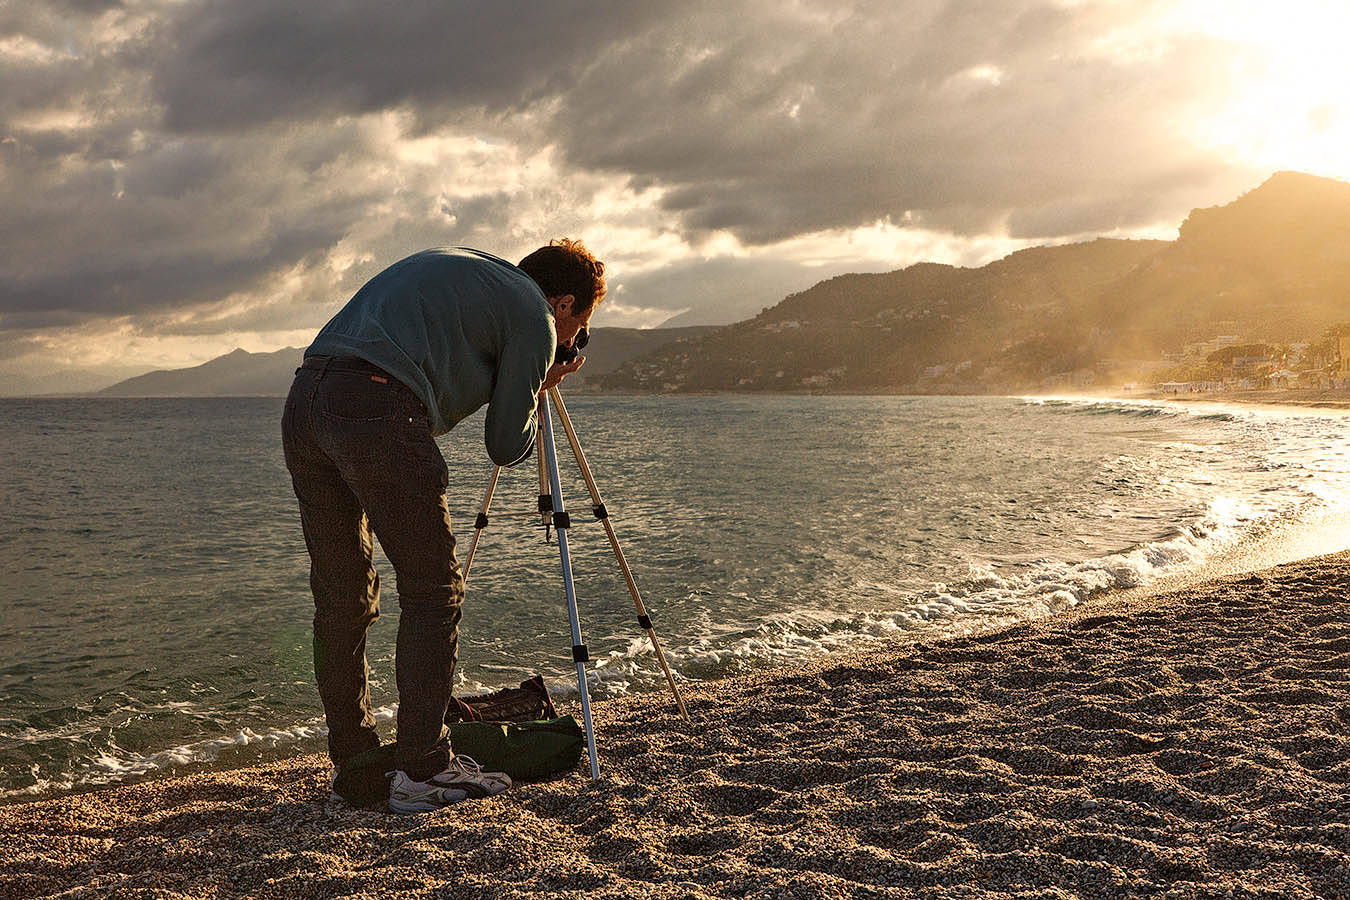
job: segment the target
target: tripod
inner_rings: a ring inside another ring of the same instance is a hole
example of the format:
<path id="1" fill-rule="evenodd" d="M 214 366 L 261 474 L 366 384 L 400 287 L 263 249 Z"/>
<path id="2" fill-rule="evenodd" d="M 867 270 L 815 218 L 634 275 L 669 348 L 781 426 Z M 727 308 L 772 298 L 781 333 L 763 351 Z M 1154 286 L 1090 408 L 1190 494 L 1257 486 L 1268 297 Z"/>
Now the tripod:
<path id="1" fill-rule="evenodd" d="M 550 398 L 561 422 L 591 499 L 593 515 L 603 526 L 636 608 L 638 625 L 645 630 L 683 718 L 689 719 L 683 700 L 666 660 L 630 569 L 621 549 L 606 508 L 558 389 L 554 387 L 540 397 L 538 411 L 540 431 L 536 444 L 539 485 L 538 511 L 515 515 L 539 515 L 546 530 L 551 526 L 556 532 L 572 639 L 572 654 L 576 666 L 592 779 L 599 779 L 599 769 L 585 668 L 589 655 L 582 638 L 568 543 L 568 534 L 571 524 L 562 496 L 558 463 L 550 412 Z M 502 467 L 496 466 L 492 472 L 475 524 L 475 530 L 463 568 L 463 576 L 466 581 L 483 531 L 489 523 L 488 514 Z"/>

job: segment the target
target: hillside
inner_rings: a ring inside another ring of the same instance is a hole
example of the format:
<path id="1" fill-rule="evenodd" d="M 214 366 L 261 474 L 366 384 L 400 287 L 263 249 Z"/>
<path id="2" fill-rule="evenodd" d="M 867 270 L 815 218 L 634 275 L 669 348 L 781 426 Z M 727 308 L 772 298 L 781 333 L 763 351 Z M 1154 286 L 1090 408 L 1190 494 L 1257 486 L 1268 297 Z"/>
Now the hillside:
<path id="1" fill-rule="evenodd" d="M 236 396 L 284 396 L 294 376 L 294 370 L 300 364 L 302 351 L 298 348 L 286 348 L 270 353 L 252 353 L 239 349 L 195 367 L 154 371 L 125 380 L 100 391 L 100 395 L 130 397 Z"/>
<path id="2" fill-rule="evenodd" d="M 715 326 L 690 326 L 682 327 L 643 329 L 627 328 L 594 328 L 588 345 L 581 353 L 587 358 L 584 366 L 564 382 L 565 389 L 572 392 L 594 389 L 599 378 L 616 370 L 623 364 L 634 358 L 659 349 L 675 342 L 695 338 L 715 330 Z"/>
<path id="3" fill-rule="evenodd" d="M 1350 184 L 1296 173 L 1278 173 L 1258 188 L 1225 206 L 1191 212 L 1174 242 L 1105 240 L 1024 250 L 977 269 L 924 263 L 886 274 L 842 276 L 824 281 L 747 320 L 635 359 L 599 381 L 606 389 L 651 391 L 762 390 L 885 391 L 996 391 L 1099 380 L 1126 373 L 1136 360 L 1150 360 L 1221 332 L 1280 342 L 1311 340 L 1332 324 L 1350 319 Z"/>

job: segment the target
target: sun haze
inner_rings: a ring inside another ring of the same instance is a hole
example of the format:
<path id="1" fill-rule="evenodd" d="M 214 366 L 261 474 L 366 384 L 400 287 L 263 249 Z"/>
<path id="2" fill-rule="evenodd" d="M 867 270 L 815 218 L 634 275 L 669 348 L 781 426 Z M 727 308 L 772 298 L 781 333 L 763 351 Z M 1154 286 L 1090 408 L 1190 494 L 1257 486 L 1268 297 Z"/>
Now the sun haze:
<path id="1" fill-rule="evenodd" d="M 1291 169 L 1341 178 L 1350 177 L 1350 74 L 1350 55 L 1346 51 L 1346 36 L 1350 28 L 1350 6 L 1325 0 L 1292 0 L 1278 4 L 1191 0 L 1166 20 L 1179 29 L 1195 29 L 1236 47 L 1229 65 L 1212 76 L 1229 87 L 1227 99 L 1213 115 L 1197 123 L 1197 136 L 1212 143 L 1231 158 L 1265 170 Z"/>

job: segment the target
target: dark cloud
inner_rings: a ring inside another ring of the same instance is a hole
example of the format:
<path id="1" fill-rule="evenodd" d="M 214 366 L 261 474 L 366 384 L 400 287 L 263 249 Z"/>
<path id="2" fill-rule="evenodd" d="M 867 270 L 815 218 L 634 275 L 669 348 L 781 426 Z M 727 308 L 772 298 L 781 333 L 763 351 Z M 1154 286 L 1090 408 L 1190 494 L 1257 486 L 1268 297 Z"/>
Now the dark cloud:
<path id="1" fill-rule="evenodd" d="M 409 108 L 429 122 L 484 110 L 500 119 L 530 112 L 536 142 L 557 141 L 574 167 L 618 172 L 669 192 L 664 206 L 690 233 L 730 230 L 752 244 L 909 214 L 926 225 L 963 234 L 985 233 L 1015 214 L 1019 239 L 1148 224 L 1174 211 L 1174 197 L 1157 189 L 1216 162 L 1175 138 L 1175 125 L 1208 109 L 1224 86 L 1211 74 L 1224 68 L 1230 48 L 1195 40 L 1136 57 L 1091 51 L 1088 44 L 1155 11 L 1158 4 L 1064 4 L 1035 0 L 994 4 L 932 0 L 846 4 L 598 3 L 412 3 L 391 12 L 384 4 L 249 1 L 208 6 L 181 19 L 154 74 L 153 88 L 173 129 L 227 130 L 273 120 Z M 1151 206 L 1136 198 L 1158 193 Z"/>
<path id="2" fill-rule="evenodd" d="M 563 135 L 567 155 L 579 166 L 603 166 L 669 189 L 665 206 L 692 230 L 729 229 L 750 242 L 770 242 L 809 230 L 849 226 L 908 213 L 925 225 L 964 234 L 988 232 L 1017 210 L 1035 210 L 1015 237 L 1052 237 L 1079 231 L 1149 224 L 1176 210 L 1169 195 L 1146 207 L 1137 198 L 1216 161 L 1184 144 L 1176 126 L 1211 109 L 1224 85 L 1211 74 L 1222 69 L 1229 49 L 1197 40 L 1173 46 L 1163 57 L 1133 58 L 1089 52 L 1087 41 L 1107 34 L 1122 6 L 1063 5 L 1024 1 L 999 4 L 877 4 L 825 24 L 776 16 L 766 34 L 762 18 L 742 16 L 738 7 L 703 12 L 689 24 L 703 40 L 670 42 L 664 29 L 643 34 L 597 60 L 567 97 Z M 1074 214 L 1059 222 L 1052 212 L 1066 202 Z"/>
<path id="3" fill-rule="evenodd" d="M 51 9 L 59 12 L 64 15 L 96 16 L 111 10 L 123 9 L 125 5 L 121 0 L 45 0 L 45 5 Z"/>
<path id="4" fill-rule="evenodd" d="M 634 28 L 678 13 L 678 3 L 654 5 L 615 0 L 536 3 L 531 0 L 497 0 L 491 3 L 424 0 L 396 4 L 302 0 L 281 4 L 268 0 L 198 4 L 169 30 L 163 55 L 156 60 L 153 85 L 172 129 L 215 132 L 299 117 L 352 115 L 406 106 L 429 112 L 481 108 L 520 111 L 541 100 L 567 94 L 581 69 Z"/>
<path id="5" fill-rule="evenodd" d="M 427 245 L 461 242 L 500 250 L 577 228 L 578 186 L 599 173 L 659 192 L 665 227 L 691 242 L 724 230 L 752 245 L 883 220 L 966 236 L 997 234 L 1048 240 L 1177 220 L 1192 205 L 1226 199 L 1259 179 L 1223 165 L 1179 136 L 1185 124 L 1220 101 L 1232 48 L 1198 39 L 1115 53 L 1116 30 L 1155 12 L 1158 3 L 938 0 L 815 3 L 602 0 L 403 3 L 247 0 L 123 3 L 65 0 L 0 6 L 0 329 L 65 325 L 98 316 L 137 315 L 175 333 L 285 321 L 288 302 L 315 302 L 324 291 L 339 299 L 389 260 Z M 445 171 L 443 185 L 404 182 L 367 114 L 395 112 L 407 136 L 455 131 L 518 145 L 524 156 L 551 146 L 560 169 L 557 190 L 475 184 L 472 197 L 454 189 L 459 172 Z M 636 306 L 708 309 L 727 303 L 752 313 L 815 272 L 788 264 L 695 264 L 630 280 L 626 301 Z M 171 312 L 211 306 L 238 292 L 266 293 L 288 270 L 321 271 L 323 257 L 355 234 L 361 262 L 313 283 L 306 296 L 191 322 Z"/>
<path id="6" fill-rule="evenodd" d="M 7 171 L 19 176 L 0 187 L 0 296 L 7 311 L 59 322 L 72 310 L 88 315 L 112 316 L 219 301 L 236 291 L 254 288 L 278 272 L 331 248 L 378 196 L 374 187 L 351 184 L 346 191 L 325 190 L 289 161 L 285 143 L 231 145 L 179 139 L 162 140 L 121 159 L 97 159 L 88 140 L 40 155 L 41 136 L 24 135 Z"/>

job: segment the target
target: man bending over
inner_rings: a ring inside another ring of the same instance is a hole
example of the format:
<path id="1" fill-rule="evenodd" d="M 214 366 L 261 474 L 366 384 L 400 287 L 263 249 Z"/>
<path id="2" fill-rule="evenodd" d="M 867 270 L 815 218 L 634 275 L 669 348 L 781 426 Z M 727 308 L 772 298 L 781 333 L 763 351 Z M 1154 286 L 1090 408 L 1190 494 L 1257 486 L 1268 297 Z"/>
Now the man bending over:
<path id="1" fill-rule="evenodd" d="M 448 247 L 414 254 L 376 275 L 325 325 L 307 351 L 287 399 L 282 424 L 285 457 L 299 505 L 311 567 L 315 675 L 329 730 L 329 752 L 336 771 L 355 755 L 379 746 L 367 683 L 366 636 L 379 611 L 379 581 L 372 562 L 372 530 L 396 572 L 400 613 L 396 650 L 398 751 L 388 805 L 399 813 L 430 811 L 467 798 L 496 794 L 511 786 L 506 774 L 485 772 L 468 756 L 453 755 L 445 720 L 457 657 L 457 633 L 464 591 L 446 500 L 448 468 L 434 439 L 486 404 L 485 444 L 493 463 L 510 467 L 528 457 L 535 441 L 537 397 L 585 362 L 554 363 L 557 348 L 572 346 L 605 293 L 604 266 L 578 241 L 560 240 L 540 248 L 515 265 L 481 251 Z"/>

